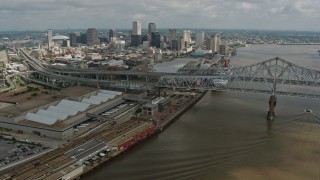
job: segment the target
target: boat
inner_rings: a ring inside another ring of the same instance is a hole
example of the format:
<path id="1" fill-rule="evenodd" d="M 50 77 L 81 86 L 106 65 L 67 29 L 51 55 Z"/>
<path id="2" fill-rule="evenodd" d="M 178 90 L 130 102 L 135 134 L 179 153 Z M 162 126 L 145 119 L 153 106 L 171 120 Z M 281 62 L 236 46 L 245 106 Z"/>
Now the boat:
<path id="1" fill-rule="evenodd" d="M 312 113 L 312 110 L 308 108 L 304 111 L 307 113 Z"/>

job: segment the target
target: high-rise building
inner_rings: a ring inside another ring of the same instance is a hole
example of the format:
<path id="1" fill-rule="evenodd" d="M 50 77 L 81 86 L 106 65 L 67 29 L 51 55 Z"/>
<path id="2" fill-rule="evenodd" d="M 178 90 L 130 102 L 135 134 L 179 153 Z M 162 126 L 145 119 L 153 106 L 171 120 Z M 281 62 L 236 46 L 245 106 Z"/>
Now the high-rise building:
<path id="1" fill-rule="evenodd" d="M 178 50 L 178 43 L 179 45 L 178 40 L 175 39 L 171 41 L 171 50 Z"/>
<path id="2" fill-rule="evenodd" d="M 152 32 L 151 37 L 151 46 L 158 48 L 160 48 L 160 41 L 161 43 L 160 38 L 160 33 L 158 32 Z"/>
<path id="3" fill-rule="evenodd" d="M 97 34 L 97 30 L 94 28 L 89 28 L 87 31 L 87 44 L 90 45 L 95 45 L 99 44 L 99 39 Z"/>
<path id="4" fill-rule="evenodd" d="M 132 35 L 141 35 L 141 22 L 139 21 L 135 21 L 134 20 L 133 25 Z"/>
<path id="5" fill-rule="evenodd" d="M 203 45 L 204 41 L 204 37 L 205 35 L 203 31 L 201 32 L 197 32 L 196 37 L 196 44 L 199 45 Z"/>
<path id="6" fill-rule="evenodd" d="M 142 44 L 142 40 L 141 35 L 131 35 L 131 46 L 138 46 Z"/>
<path id="7" fill-rule="evenodd" d="M 217 32 L 216 37 L 217 41 L 216 39 L 217 45 L 216 43 L 217 48 L 217 52 L 221 51 L 220 50 L 221 39 L 221 35 L 222 34 L 218 33 Z"/>
<path id="8" fill-rule="evenodd" d="M 189 44 L 190 42 L 191 44 L 191 31 L 189 30 L 184 30 L 183 33 L 184 40 Z"/>
<path id="9" fill-rule="evenodd" d="M 87 34 L 86 33 L 82 33 L 80 36 L 80 43 L 83 44 L 87 44 Z"/>
<path id="10" fill-rule="evenodd" d="M 218 33 L 215 34 L 210 36 L 210 40 L 208 45 L 206 46 L 210 46 L 206 49 L 212 50 L 213 54 L 215 52 L 219 52 L 219 48 L 221 39 L 221 35 Z"/>
<path id="11" fill-rule="evenodd" d="M 106 44 L 108 41 L 107 37 L 99 37 L 99 43 L 102 44 Z"/>
<path id="12" fill-rule="evenodd" d="M 179 41 L 178 42 L 178 49 L 179 51 L 184 49 L 185 48 L 185 44 L 186 42 L 184 38 L 185 37 L 180 37 Z"/>
<path id="13" fill-rule="evenodd" d="M 149 23 L 148 28 L 148 34 L 150 35 L 153 33 L 151 32 L 156 32 L 156 24 L 154 23 Z"/>
<path id="14" fill-rule="evenodd" d="M 151 35 L 147 34 L 141 36 L 142 42 L 147 41 L 151 41 Z"/>
<path id="15" fill-rule="evenodd" d="M 47 33 L 48 41 L 48 49 L 50 49 L 53 45 L 52 34 L 53 36 L 52 29 L 48 29 Z"/>
<path id="16" fill-rule="evenodd" d="M 78 32 L 74 32 L 69 35 L 70 43 L 71 46 L 74 47 L 78 44 L 76 43 L 82 43 L 79 41 L 80 33 Z"/>
<path id="17" fill-rule="evenodd" d="M 163 41 L 166 43 L 170 42 L 169 41 L 168 36 L 166 35 L 163 36 Z"/>
<path id="18" fill-rule="evenodd" d="M 110 43 L 114 41 L 116 36 L 116 34 L 115 29 L 110 29 L 109 32 L 109 41 Z"/>
<path id="19" fill-rule="evenodd" d="M 177 39 L 177 36 L 176 38 L 177 34 L 177 30 L 175 29 L 169 29 L 169 42 L 171 42 L 173 40 Z"/>

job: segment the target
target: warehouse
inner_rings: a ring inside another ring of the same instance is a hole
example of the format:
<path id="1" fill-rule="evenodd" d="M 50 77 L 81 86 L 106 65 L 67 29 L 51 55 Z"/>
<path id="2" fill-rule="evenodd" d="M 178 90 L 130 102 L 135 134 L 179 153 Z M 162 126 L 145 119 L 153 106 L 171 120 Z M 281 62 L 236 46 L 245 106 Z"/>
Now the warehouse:
<path id="1" fill-rule="evenodd" d="M 74 132 L 74 127 L 75 127 L 91 118 L 85 115 L 88 113 L 96 114 L 107 110 L 124 102 L 123 97 L 123 93 L 121 92 L 84 87 L 74 87 L 65 89 L 60 92 L 61 96 L 46 96 L 33 99 L 23 103 L 0 109 L 0 129 L 2 130 L 23 133 L 35 134 L 41 136 L 58 139 L 70 139 Z"/>

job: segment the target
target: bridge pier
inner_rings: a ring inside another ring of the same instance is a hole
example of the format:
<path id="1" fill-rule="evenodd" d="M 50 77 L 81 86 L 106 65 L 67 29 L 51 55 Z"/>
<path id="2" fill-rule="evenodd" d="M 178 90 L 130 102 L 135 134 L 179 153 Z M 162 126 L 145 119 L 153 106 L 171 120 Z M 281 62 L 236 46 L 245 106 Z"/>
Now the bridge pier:
<path id="1" fill-rule="evenodd" d="M 269 110 L 267 116 L 267 120 L 271 121 L 274 120 L 275 116 L 275 108 L 277 99 L 275 95 L 271 95 L 269 99 Z"/>

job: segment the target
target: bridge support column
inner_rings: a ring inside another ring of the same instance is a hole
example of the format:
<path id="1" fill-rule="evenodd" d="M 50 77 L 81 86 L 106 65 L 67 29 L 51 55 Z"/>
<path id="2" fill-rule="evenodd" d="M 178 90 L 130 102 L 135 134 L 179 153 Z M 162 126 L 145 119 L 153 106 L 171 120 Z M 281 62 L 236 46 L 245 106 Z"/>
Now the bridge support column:
<path id="1" fill-rule="evenodd" d="M 277 99 L 275 95 L 271 95 L 269 99 L 269 110 L 267 116 L 267 120 L 271 120 L 270 121 L 274 120 L 275 116 L 275 108 Z"/>
<path id="2" fill-rule="evenodd" d="M 127 81 L 129 81 L 130 77 L 129 79 L 129 75 L 127 75 Z"/>
<path id="3" fill-rule="evenodd" d="M 161 95 L 161 88 L 159 87 L 156 88 L 157 92 L 157 96 L 160 97 Z"/>

